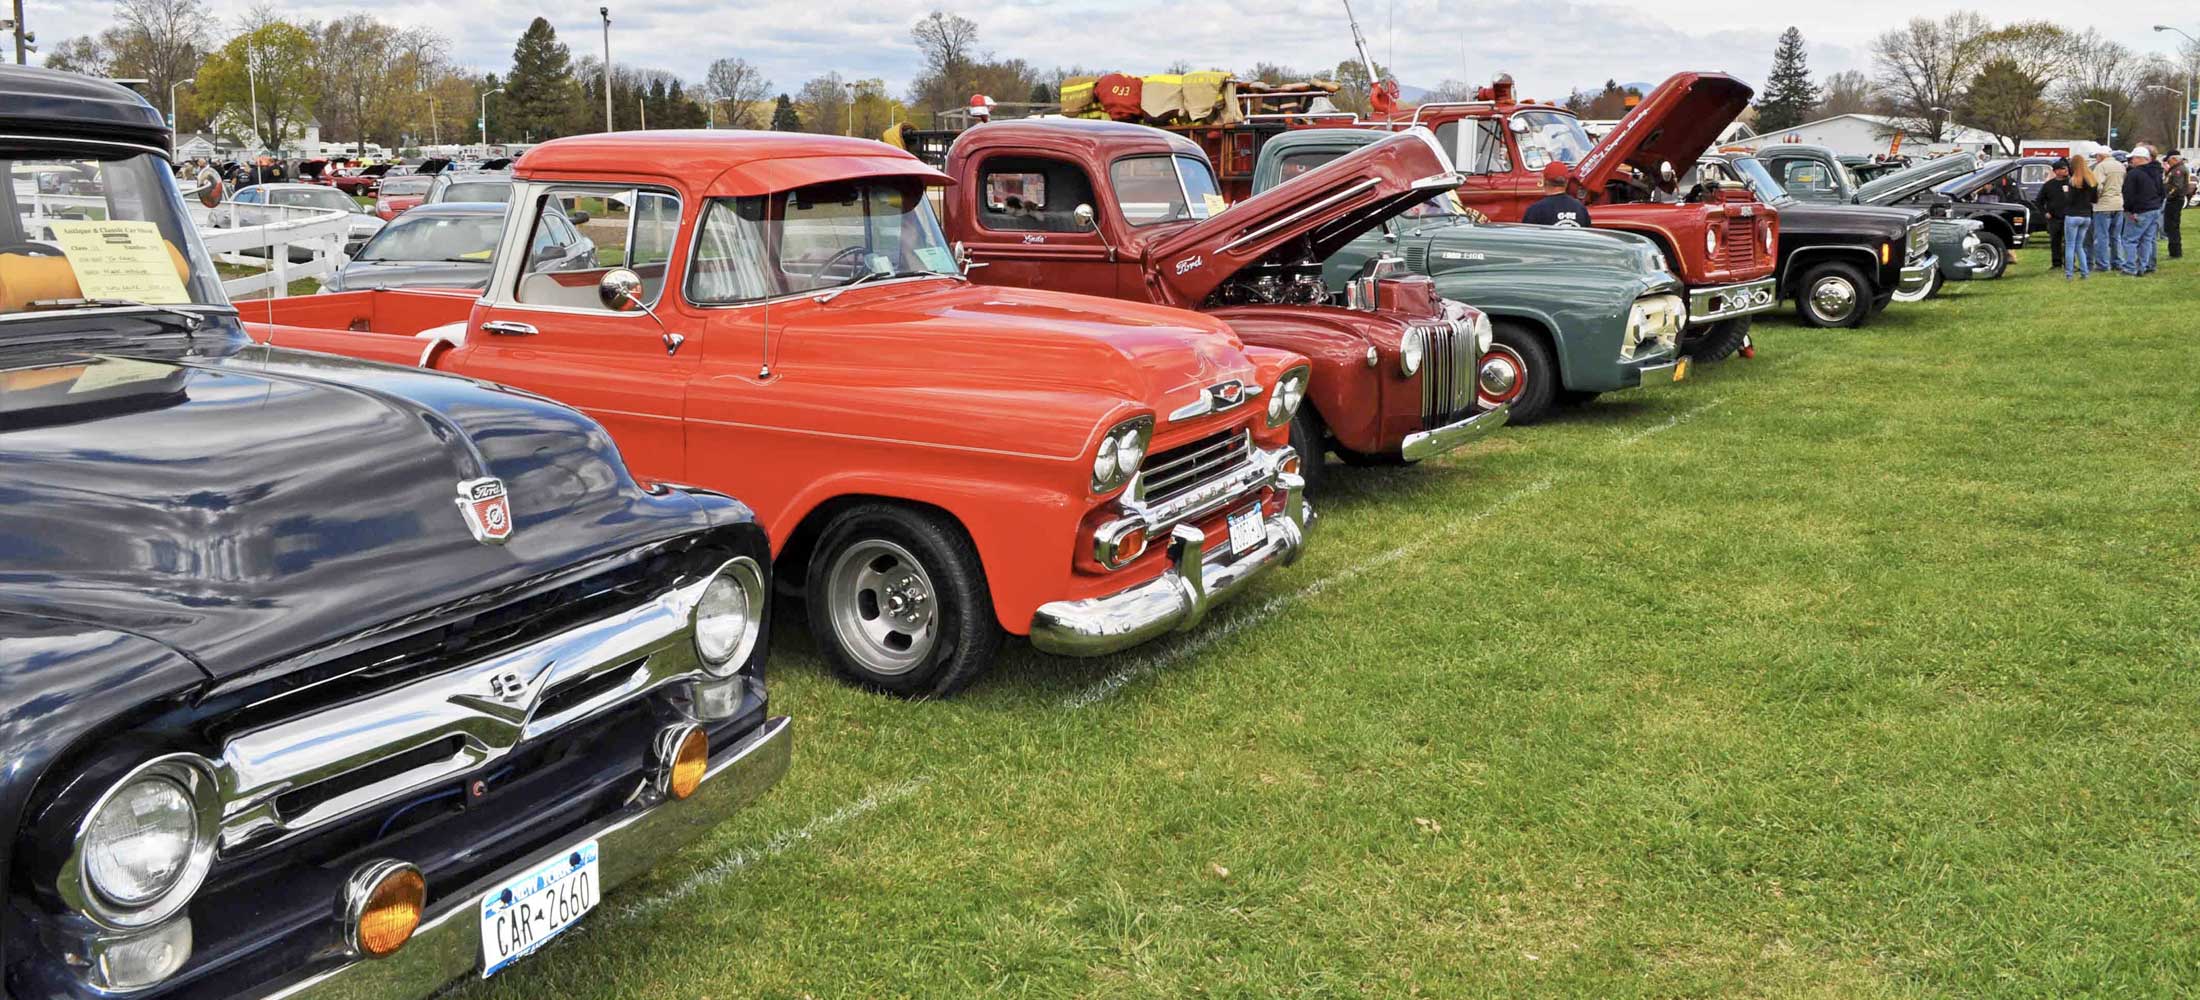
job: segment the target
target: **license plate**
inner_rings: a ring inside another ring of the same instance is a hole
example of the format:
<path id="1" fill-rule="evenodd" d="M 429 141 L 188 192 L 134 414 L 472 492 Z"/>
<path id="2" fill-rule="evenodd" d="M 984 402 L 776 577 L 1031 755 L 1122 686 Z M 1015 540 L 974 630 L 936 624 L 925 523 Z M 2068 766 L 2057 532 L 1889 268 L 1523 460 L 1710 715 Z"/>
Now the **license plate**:
<path id="1" fill-rule="evenodd" d="M 1267 542 L 1266 523 L 1258 506 L 1228 516 L 1232 554 L 1241 556 L 1258 548 Z"/>
<path id="2" fill-rule="evenodd" d="M 1678 361 L 1673 370 L 1672 381 L 1677 382 L 1684 380 L 1687 375 L 1689 367 L 1690 359 L 1683 358 Z"/>
<path id="3" fill-rule="evenodd" d="M 546 941 L 574 924 L 600 901 L 599 846 L 593 839 L 549 859 L 482 897 L 479 908 L 483 961 L 481 977 L 486 978 L 541 947 Z"/>

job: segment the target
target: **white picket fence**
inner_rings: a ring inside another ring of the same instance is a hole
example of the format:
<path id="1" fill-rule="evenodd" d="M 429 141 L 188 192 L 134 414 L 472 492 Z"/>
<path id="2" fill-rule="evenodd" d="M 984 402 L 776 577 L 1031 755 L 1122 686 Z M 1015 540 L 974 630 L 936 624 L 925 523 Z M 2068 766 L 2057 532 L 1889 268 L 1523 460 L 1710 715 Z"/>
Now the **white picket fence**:
<path id="1" fill-rule="evenodd" d="M 199 230 L 202 243 L 216 261 L 243 266 L 265 266 L 265 270 L 222 282 L 231 299 L 267 293 L 272 297 L 286 297 L 291 281 L 331 274 L 345 261 L 343 251 L 355 215 L 341 211 L 274 205 L 243 205 L 225 201 L 208 210 Z M 291 262 L 292 247 L 308 251 L 310 260 Z"/>

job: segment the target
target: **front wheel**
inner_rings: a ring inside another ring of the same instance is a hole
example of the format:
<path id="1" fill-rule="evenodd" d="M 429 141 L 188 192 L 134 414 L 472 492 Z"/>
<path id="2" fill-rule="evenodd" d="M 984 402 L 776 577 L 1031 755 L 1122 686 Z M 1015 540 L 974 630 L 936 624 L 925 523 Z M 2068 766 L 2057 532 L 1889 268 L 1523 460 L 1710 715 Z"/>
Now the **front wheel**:
<path id="1" fill-rule="evenodd" d="M 1977 279 L 1998 279 L 2006 269 L 2009 260 L 2006 244 L 1997 234 L 1981 232 L 1977 236 L 1979 243 L 1972 257 Z"/>
<path id="2" fill-rule="evenodd" d="M 1892 298 L 1897 302 L 1917 302 L 1932 298 L 1941 290 L 1944 279 L 1937 266 L 1930 273 L 1926 284 L 1916 292 L 1905 293 L 1898 290 Z"/>
<path id="3" fill-rule="evenodd" d="M 1853 266 L 1837 262 L 1823 262 L 1808 269 L 1795 285 L 1796 308 L 1800 319 L 1808 326 L 1823 328 L 1852 328 L 1862 325 L 1871 311 L 1872 289 L 1861 273 Z"/>
<path id="4" fill-rule="evenodd" d="M 841 513 L 822 533 L 805 574 L 808 626 L 824 660 L 843 680 L 908 698 L 951 696 L 969 684 L 994 658 L 1005 635 L 996 620 L 982 565 L 973 543 L 959 524 L 939 513 L 888 504 L 866 504 Z"/>
<path id="5" fill-rule="evenodd" d="M 1559 374 L 1551 352 L 1535 334 L 1513 322 L 1500 321 L 1494 324 L 1492 347 L 1479 360 L 1476 373 L 1478 402 L 1485 411 L 1506 403 L 1512 404 L 1507 424 L 1524 426 L 1534 423 L 1547 413 L 1558 389 Z"/>
<path id="6" fill-rule="evenodd" d="M 1303 401 L 1291 422 L 1289 440 L 1291 447 L 1299 454 L 1301 473 L 1307 493 L 1314 494 L 1326 481 L 1326 428 L 1320 416 L 1311 404 Z"/>
<path id="7" fill-rule="evenodd" d="M 1752 317 L 1744 316 L 1713 323 L 1691 338 L 1684 335 L 1681 345 L 1681 354 L 1699 362 L 1710 362 L 1723 360 L 1738 351 L 1747 339 L 1752 325 Z"/>

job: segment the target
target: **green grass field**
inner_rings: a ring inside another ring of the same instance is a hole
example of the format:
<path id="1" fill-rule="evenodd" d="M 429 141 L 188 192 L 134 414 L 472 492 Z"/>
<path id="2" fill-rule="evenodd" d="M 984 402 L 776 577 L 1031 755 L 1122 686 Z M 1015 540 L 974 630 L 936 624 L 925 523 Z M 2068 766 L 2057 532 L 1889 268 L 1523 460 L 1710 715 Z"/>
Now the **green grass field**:
<path id="1" fill-rule="evenodd" d="M 1053 661 L 1020 648 L 961 700 L 917 705 L 857 692 L 826 677 L 798 623 L 780 618 L 774 651 L 773 700 L 798 721 L 794 772 L 755 808 L 648 879 L 616 893 L 565 941 L 458 997 L 486 998 L 1001 997 L 1944 997 L 2191 996 L 2200 986 L 2200 590 L 2196 590 L 2200 413 L 2200 269 L 2182 261 L 2150 280 L 2046 278 L 2044 248 L 2022 252 L 2012 277 L 1890 312 L 1861 332 L 1803 330 L 1783 315 L 1758 326 L 1759 357 L 1704 367 L 1679 387 L 1622 394 L 1419 468 L 1340 471 L 1309 555 L 1185 637 L 1104 661 Z"/>

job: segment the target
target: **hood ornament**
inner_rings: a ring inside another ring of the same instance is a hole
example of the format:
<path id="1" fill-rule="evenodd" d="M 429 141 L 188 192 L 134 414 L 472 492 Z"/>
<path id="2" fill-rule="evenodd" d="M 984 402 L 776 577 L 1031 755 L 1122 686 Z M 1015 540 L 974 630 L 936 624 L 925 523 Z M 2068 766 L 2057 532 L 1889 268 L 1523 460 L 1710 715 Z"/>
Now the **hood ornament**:
<path id="1" fill-rule="evenodd" d="M 457 483 L 457 503 L 469 529 L 477 541 L 483 544 L 500 545 L 508 539 L 514 529 L 507 491 L 500 478 L 486 477 Z"/>

